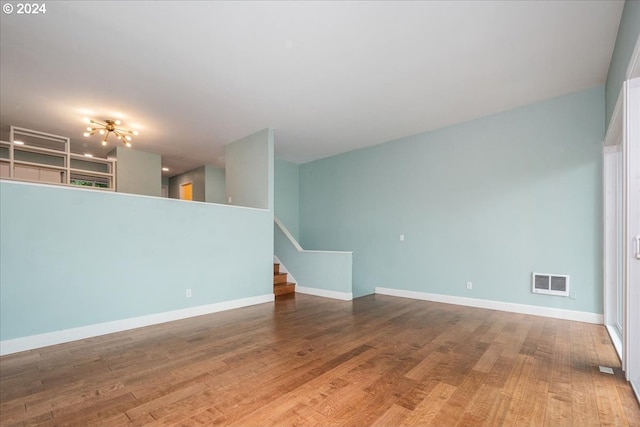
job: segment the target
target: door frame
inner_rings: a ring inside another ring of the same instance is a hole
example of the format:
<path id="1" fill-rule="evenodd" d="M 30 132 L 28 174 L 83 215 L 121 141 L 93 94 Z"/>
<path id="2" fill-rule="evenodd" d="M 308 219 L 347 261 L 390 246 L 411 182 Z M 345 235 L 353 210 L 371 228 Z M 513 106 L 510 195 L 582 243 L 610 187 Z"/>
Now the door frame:
<path id="1" fill-rule="evenodd" d="M 603 284 L 604 318 L 605 324 L 620 358 L 626 376 L 640 402 L 640 337 L 640 274 L 640 259 L 636 258 L 636 250 L 634 246 L 636 235 L 640 235 L 640 224 L 637 219 L 640 194 L 638 190 L 640 186 L 640 162 L 636 157 L 640 158 L 640 121 L 637 113 L 630 115 L 627 97 L 629 81 L 636 78 L 634 85 L 640 85 L 640 40 L 639 35 L 606 133 L 603 148 L 603 210 L 604 216 L 603 263 L 604 267 Z M 611 236 L 612 226 L 610 213 L 611 205 L 610 191 L 611 187 L 611 158 L 613 147 L 621 145 L 622 155 L 623 205 L 622 210 L 623 236 L 622 253 L 613 253 Z M 616 261 L 622 257 L 623 283 L 622 303 L 623 319 L 622 337 L 617 334 L 614 317 L 617 312 L 616 290 L 611 288 L 618 283 L 611 280 L 612 258 Z"/>
<path id="2" fill-rule="evenodd" d="M 624 211 L 625 218 L 624 229 L 624 256 L 625 264 L 624 269 L 626 286 L 625 291 L 625 309 L 623 337 L 624 347 L 625 370 L 626 378 L 631 384 L 640 402 L 640 249 L 638 240 L 640 240 L 640 76 L 626 81 L 624 85 L 624 158 L 624 181 L 626 205 Z"/>

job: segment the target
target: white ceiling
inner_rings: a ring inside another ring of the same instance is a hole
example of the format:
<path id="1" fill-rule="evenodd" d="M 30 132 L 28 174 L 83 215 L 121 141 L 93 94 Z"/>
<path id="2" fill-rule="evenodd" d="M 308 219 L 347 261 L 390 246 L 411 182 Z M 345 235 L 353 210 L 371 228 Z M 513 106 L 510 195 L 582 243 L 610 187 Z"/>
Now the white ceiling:
<path id="1" fill-rule="evenodd" d="M 605 80 L 622 11 L 623 1 L 588 1 L 299 2 L 107 1 L 47 2 L 45 15 L 2 14 L 0 20 L 0 126 L 4 140 L 11 124 L 71 137 L 77 151 L 104 155 L 115 143 L 103 150 L 98 137 L 82 138 L 84 115 L 99 119 L 121 118 L 124 124 L 141 130 L 134 140 L 134 149 L 159 153 L 174 174 L 204 164 L 223 165 L 225 144 L 269 126 L 276 129 L 276 156 L 298 164 L 453 124 L 602 84 Z"/>

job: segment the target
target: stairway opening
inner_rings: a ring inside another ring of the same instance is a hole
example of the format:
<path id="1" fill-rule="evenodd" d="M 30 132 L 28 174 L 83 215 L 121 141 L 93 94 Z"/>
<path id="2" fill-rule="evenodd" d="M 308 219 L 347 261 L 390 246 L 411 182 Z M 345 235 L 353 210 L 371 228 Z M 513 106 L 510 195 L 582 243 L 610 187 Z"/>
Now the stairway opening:
<path id="1" fill-rule="evenodd" d="M 280 264 L 274 262 L 274 293 L 276 297 L 283 295 L 295 294 L 295 283 L 288 281 L 288 274 L 285 272 L 280 272 Z"/>

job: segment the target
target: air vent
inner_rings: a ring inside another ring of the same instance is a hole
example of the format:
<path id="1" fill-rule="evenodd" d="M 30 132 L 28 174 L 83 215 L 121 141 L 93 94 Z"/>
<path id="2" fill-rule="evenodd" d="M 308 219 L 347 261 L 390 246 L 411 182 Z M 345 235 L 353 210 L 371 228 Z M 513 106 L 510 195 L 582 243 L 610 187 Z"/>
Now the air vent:
<path id="1" fill-rule="evenodd" d="M 563 296 L 569 296 L 569 276 L 567 275 L 533 273 L 532 284 L 532 291 L 533 293 Z"/>

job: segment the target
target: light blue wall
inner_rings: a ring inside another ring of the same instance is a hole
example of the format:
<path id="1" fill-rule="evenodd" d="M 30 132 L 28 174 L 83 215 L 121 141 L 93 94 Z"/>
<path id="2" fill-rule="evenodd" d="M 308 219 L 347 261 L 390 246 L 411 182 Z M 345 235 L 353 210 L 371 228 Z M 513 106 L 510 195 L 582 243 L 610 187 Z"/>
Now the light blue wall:
<path id="1" fill-rule="evenodd" d="M 226 190 L 226 196 L 232 198 L 232 205 L 252 207 L 273 210 L 274 180 L 274 159 L 273 155 L 274 143 L 273 129 L 265 129 L 261 131 L 229 144 L 225 146 Z"/>
<path id="2" fill-rule="evenodd" d="M 299 240 L 299 166 L 296 164 L 279 159 L 275 159 L 275 171 L 274 176 L 275 186 L 274 190 L 275 202 L 275 214 L 286 227 L 296 240 Z"/>
<path id="3" fill-rule="evenodd" d="M 609 124 L 624 80 L 626 80 L 626 73 L 629 65 L 630 59 L 640 34 L 640 1 L 636 0 L 632 1 L 626 0 L 621 19 L 615 46 L 610 65 L 607 77 L 606 86 L 606 127 Z"/>
<path id="4" fill-rule="evenodd" d="M 180 185 L 188 182 L 192 182 L 193 200 L 197 201 L 213 203 L 226 204 L 225 189 L 225 173 L 224 169 L 213 167 L 214 166 L 204 165 L 169 179 L 169 197 L 179 199 L 180 197 Z"/>
<path id="5" fill-rule="evenodd" d="M 340 292 L 347 294 L 352 294 L 352 252 L 298 251 L 278 226 L 274 223 L 274 251 L 278 258 L 297 281 L 297 285 L 307 287 L 324 290 Z"/>
<path id="6" fill-rule="evenodd" d="M 226 204 L 225 190 L 225 170 L 221 168 L 218 168 L 208 165 L 204 167 L 205 169 L 205 201 L 211 203 Z"/>
<path id="7" fill-rule="evenodd" d="M 109 155 L 117 157 L 116 170 L 116 191 L 119 192 L 160 197 L 161 195 L 161 156 L 156 154 L 139 151 L 124 147 L 116 147 Z"/>
<path id="8" fill-rule="evenodd" d="M 181 185 L 188 183 L 192 183 L 192 200 L 203 202 L 205 201 L 205 166 L 201 166 L 178 175 L 174 176 L 169 179 L 169 198 L 180 199 L 180 193 Z"/>
<path id="9" fill-rule="evenodd" d="M 602 313 L 602 259 L 601 146 L 604 135 L 604 89 L 599 87 L 459 125 L 300 165 L 300 242 L 305 249 L 353 250 L 354 296 L 373 293 L 374 286 Z M 531 294 L 531 275 L 533 271 L 542 273 L 569 274 L 576 299 Z M 473 291 L 466 290 L 466 281 L 473 281 Z M 405 242 L 399 240 L 399 234 L 405 234 Z"/>
<path id="10" fill-rule="evenodd" d="M 46 186 L 0 181 L 0 341 L 93 324 L 272 293 L 273 215 L 270 211 L 62 187 Z M 185 298 L 186 288 L 192 288 L 193 298 Z"/>

